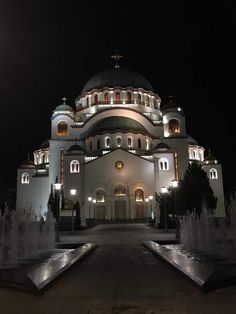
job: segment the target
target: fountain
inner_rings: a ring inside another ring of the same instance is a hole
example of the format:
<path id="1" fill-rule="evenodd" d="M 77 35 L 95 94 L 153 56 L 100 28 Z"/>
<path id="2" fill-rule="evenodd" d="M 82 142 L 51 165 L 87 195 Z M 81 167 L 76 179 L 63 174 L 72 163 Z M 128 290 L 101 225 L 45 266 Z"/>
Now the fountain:
<path id="1" fill-rule="evenodd" d="M 93 250 L 97 246 L 92 243 L 81 243 L 71 244 L 55 243 L 55 220 L 51 212 L 49 212 L 45 221 L 42 217 L 39 221 L 32 220 L 32 217 L 27 216 L 23 216 L 15 211 L 9 212 L 5 206 L 4 216 L 0 216 L 0 285 L 7 288 L 13 288 L 39 295 L 43 293 L 52 281 L 54 280 L 74 263 Z"/>
<path id="2" fill-rule="evenodd" d="M 185 216 L 181 219 L 181 225 L 180 232 L 181 236 L 180 243 L 167 243 L 165 244 L 152 241 L 146 241 L 142 243 L 169 265 L 180 272 L 187 278 L 191 280 L 202 291 L 206 292 L 228 286 L 236 284 L 236 210 L 231 211 L 230 219 L 224 218 L 217 218 L 208 213 L 204 208 L 200 217 L 192 213 Z"/>

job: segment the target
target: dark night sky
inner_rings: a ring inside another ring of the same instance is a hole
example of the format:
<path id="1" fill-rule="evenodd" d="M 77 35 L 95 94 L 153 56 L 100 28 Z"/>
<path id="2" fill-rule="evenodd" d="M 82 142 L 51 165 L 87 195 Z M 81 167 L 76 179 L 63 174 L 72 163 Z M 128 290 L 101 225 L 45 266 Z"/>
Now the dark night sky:
<path id="1" fill-rule="evenodd" d="M 75 99 L 88 79 L 97 72 L 114 64 L 109 57 L 117 48 L 124 56 L 120 64 L 137 71 L 147 78 L 164 102 L 169 94 L 173 96 L 184 109 L 187 119 L 187 130 L 198 142 L 217 156 L 222 163 L 226 188 L 234 185 L 235 173 L 230 166 L 236 159 L 236 151 L 235 118 L 233 112 L 235 101 L 233 90 L 235 83 L 235 32 L 236 10 L 235 1 L 153 1 L 147 0 L 140 3 L 132 1 L 62 1 L 10 0 L 0 2 L 0 85 L 1 119 L 0 127 L 1 135 L 1 181 L 4 186 L 15 187 L 17 166 L 27 157 L 27 153 L 37 149 L 43 140 L 50 137 L 50 119 L 53 109 L 62 102 L 61 98 L 65 95 L 68 99 L 67 103 L 73 106 Z"/>

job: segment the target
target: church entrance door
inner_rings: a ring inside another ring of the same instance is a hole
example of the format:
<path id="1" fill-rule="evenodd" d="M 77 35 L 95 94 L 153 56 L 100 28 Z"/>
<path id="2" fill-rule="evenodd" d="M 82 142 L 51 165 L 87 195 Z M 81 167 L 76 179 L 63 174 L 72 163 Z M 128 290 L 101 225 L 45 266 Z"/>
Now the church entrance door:
<path id="1" fill-rule="evenodd" d="M 106 218 L 106 206 L 96 206 L 96 219 L 99 220 L 105 220 Z"/>
<path id="2" fill-rule="evenodd" d="M 125 220 L 126 218 L 126 200 L 117 200 L 113 201 L 116 203 L 114 205 L 115 209 L 115 220 Z"/>
<path id="3" fill-rule="evenodd" d="M 144 220 L 145 218 L 144 205 L 135 205 L 135 218 L 137 219 Z"/>

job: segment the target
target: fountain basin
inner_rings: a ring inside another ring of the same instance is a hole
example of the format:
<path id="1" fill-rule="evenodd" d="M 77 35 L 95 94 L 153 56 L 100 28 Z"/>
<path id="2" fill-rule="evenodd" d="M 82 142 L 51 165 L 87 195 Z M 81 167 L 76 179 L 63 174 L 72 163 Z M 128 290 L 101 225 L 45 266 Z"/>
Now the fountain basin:
<path id="1" fill-rule="evenodd" d="M 17 264 L 4 265 L 0 270 L 0 287 L 9 288 L 31 293 L 36 295 L 40 295 L 46 291 L 61 275 L 73 265 L 93 251 L 98 246 L 93 243 L 77 244 L 68 244 L 68 247 L 64 244 L 59 245 L 58 247 L 49 251 L 42 252 L 37 258 L 33 258 L 23 262 L 23 261 Z"/>
<path id="2" fill-rule="evenodd" d="M 145 241 L 141 243 L 154 253 L 158 257 L 168 265 L 177 271 L 182 275 L 193 283 L 197 288 L 203 292 L 207 292 L 211 291 L 236 284 L 236 260 L 224 259 L 216 259 L 215 263 L 209 262 L 202 263 L 196 260 L 190 258 L 186 255 L 180 254 L 176 250 L 168 248 L 163 245 L 153 241 Z M 213 260 L 212 255 L 208 260 Z"/>

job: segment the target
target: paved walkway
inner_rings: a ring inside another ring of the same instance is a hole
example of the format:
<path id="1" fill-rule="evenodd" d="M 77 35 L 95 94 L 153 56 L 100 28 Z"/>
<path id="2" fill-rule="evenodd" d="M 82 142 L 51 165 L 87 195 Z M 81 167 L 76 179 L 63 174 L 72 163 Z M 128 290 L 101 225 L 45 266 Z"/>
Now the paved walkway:
<path id="1" fill-rule="evenodd" d="M 63 232 L 61 236 L 61 242 L 94 242 L 98 244 L 98 248 L 81 262 L 75 265 L 67 272 L 41 297 L 37 297 L 22 293 L 4 289 L 0 289 L 0 313 L 7 314 L 29 313 L 54 314 L 72 314 L 125 313 L 145 314 L 168 313 L 184 314 L 189 313 L 210 313 L 236 313 L 236 287 L 227 288 L 207 294 L 203 294 L 196 289 L 186 280 L 162 263 L 145 248 L 139 244 L 142 240 L 174 238 L 174 233 L 164 234 L 142 224 L 115 224 L 113 225 L 101 225 L 89 230 L 77 232 L 74 236 Z"/>

